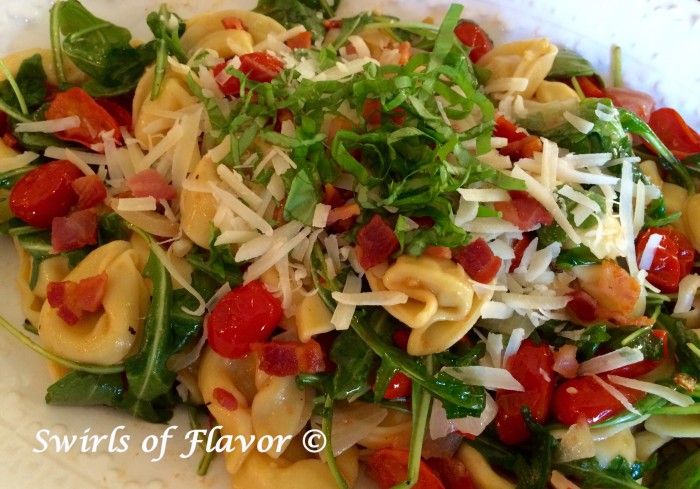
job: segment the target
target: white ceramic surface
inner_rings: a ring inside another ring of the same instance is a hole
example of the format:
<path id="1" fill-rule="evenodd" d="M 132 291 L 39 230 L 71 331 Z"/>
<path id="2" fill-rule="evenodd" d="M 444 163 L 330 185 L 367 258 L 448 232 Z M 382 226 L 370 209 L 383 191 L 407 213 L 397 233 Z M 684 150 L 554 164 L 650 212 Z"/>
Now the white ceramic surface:
<path id="1" fill-rule="evenodd" d="M 162 435 L 166 427 L 149 425 L 108 409 L 49 407 L 44 404 L 45 390 L 50 381 L 43 361 L 0 330 L 0 488 L 50 487 L 56 489 L 140 488 L 144 489 L 217 488 L 231 487 L 219 458 L 207 477 L 201 478 L 195 474 L 198 457 L 179 458 L 189 448 L 184 436 L 188 429 L 184 413 L 179 413 L 171 424 L 178 426 L 166 447 L 162 461 L 150 462 L 159 453 L 143 454 L 142 441 L 150 435 Z M 624 80 L 627 85 L 654 94 L 660 106 L 672 106 L 681 112 L 692 125 L 700 129 L 700 64 L 696 61 L 700 46 L 700 2 L 693 0 L 588 0 L 584 2 L 569 0 L 462 0 L 466 7 L 464 16 L 478 20 L 498 42 L 546 35 L 555 42 L 577 50 L 593 62 L 604 76 L 609 70 L 610 47 L 614 44 L 622 46 Z M 1 0 L 0 5 L 0 55 L 31 47 L 48 46 L 48 18 L 49 0 Z M 106 442 L 94 453 L 82 453 L 75 448 L 66 453 L 57 453 L 55 446 L 42 453 L 34 453 L 43 447 L 37 439 L 38 430 L 47 430 L 56 435 L 108 435 L 120 426 L 125 426 L 117 435 L 129 435 L 128 450 L 123 453 L 107 453 Z M 137 37 L 144 38 L 147 34 L 145 16 L 160 3 L 154 0 L 84 0 L 84 4 L 99 16 L 131 28 Z M 430 15 L 439 20 L 448 5 L 444 0 L 346 0 L 341 14 L 379 6 L 387 13 L 417 19 Z M 14 280 L 17 264 L 10 240 L 0 237 L 0 314 L 18 326 L 22 321 Z M 169 0 L 170 8 L 186 17 L 199 9 L 250 8 L 255 2 L 218 0 Z"/>

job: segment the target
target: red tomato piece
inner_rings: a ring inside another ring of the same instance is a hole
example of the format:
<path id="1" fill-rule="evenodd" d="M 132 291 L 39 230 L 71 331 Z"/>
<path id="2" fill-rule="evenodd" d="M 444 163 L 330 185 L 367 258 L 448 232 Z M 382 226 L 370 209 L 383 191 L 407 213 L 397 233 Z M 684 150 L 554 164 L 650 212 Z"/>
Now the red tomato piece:
<path id="1" fill-rule="evenodd" d="M 284 68 L 284 64 L 278 59 L 266 53 L 260 52 L 254 52 L 240 56 L 241 65 L 239 70 L 247 75 L 249 79 L 258 82 L 271 82 Z"/>
<path id="2" fill-rule="evenodd" d="M 676 110 L 669 108 L 662 108 L 652 112 L 648 122 L 651 128 L 661 140 L 676 157 L 680 159 L 684 159 L 693 154 L 700 153 L 700 135 L 686 123 L 682 116 Z M 645 142 L 646 146 L 653 151 L 653 149 Z"/>
<path id="3" fill-rule="evenodd" d="M 651 333 L 655 336 L 663 341 L 663 356 L 660 360 L 645 359 L 633 364 L 617 368 L 607 372 L 609 374 L 632 378 L 641 376 L 654 370 L 660 366 L 664 362 L 668 355 L 668 336 L 666 330 L 652 330 Z"/>
<path id="4" fill-rule="evenodd" d="M 118 123 L 110 113 L 98 104 L 89 94 L 79 87 L 74 87 L 66 91 L 58 93 L 45 113 L 46 120 L 62 119 L 71 116 L 78 116 L 80 120 L 80 126 L 55 133 L 58 138 L 65 140 L 77 142 L 92 149 L 97 150 L 96 145 L 103 143 L 101 134 L 112 131 L 115 141 L 121 142 L 122 138 Z"/>
<path id="5" fill-rule="evenodd" d="M 518 240 L 515 244 L 514 248 L 514 257 L 512 261 L 509 269 L 509 273 L 512 273 L 520 264 L 524 253 L 527 248 L 530 244 L 533 239 L 526 234 L 524 234 L 522 239 Z"/>
<path id="6" fill-rule="evenodd" d="M 523 158 L 532 158 L 535 152 L 541 152 L 543 147 L 541 139 L 537 136 L 531 135 L 527 135 L 524 137 L 511 142 L 507 145 L 498 149 L 499 153 L 504 156 L 509 156 L 514 162 Z"/>
<path id="7" fill-rule="evenodd" d="M 276 341 L 255 343 L 250 346 L 260 357 L 259 368 L 270 375 L 282 377 L 283 376 L 297 375 L 303 372 L 311 374 L 325 371 L 324 355 L 319 343 L 312 339 L 306 343 Z"/>
<path id="8" fill-rule="evenodd" d="M 96 175 L 87 175 L 78 178 L 71 183 L 72 188 L 78 196 L 78 200 L 77 205 L 79 209 L 87 209 L 98 205 L 104 201 L 107 196 L 107 190 L 101 179 Z"/>
<path id="9" fill-rule="evenodd" d="M 375 481 L 381 489 L 388 489 L 398 484 L 407 480 L 407 476 L 409 456 L 409 451 L 404 449 L 394 448 L 383 448 L 378 450 L 367 459 L 367 475 Z M 445 489 L 445 487 L 432 470 L 427 463 L 422 460 L 420 461 L 419 478 L 413 489 Z"/>
<path id="10" fill-rule="evenodd" d="M 284 42 L 289 48 L 294 49 L 308 49 L 311 47 L 312 35 L 311 31 L 306 31 L 300 33 Z"/>
<path id="11" fill-rule="evenodd" d="M 107 99 L 96 99 L 97 104 L 106 110 L 115 120 L 120 127 L 125 127 L 130 131 L 132 128 L 132 122 L 133 120 L 131 112 L 118 103 L 112 101 Z"/>
<path id="12" fill-rule="evenodd" d="M 577 76 L 576 79 L 585 97 L 590 98 L 605 98 L 605 93 L 597 77 L 593 75 L 587 76 Z"/>
<path id="13" fill-rule="evenodd" d="M 396 330 L 392 336 L 392 340 L 395 345 L 405 351 L 406 351 L 410 335 L 410 331 L 405 328 L 401 328 Z"/>
<path id="14" fill-rule="evenodd" d="M 470 60 L 475 63 L 488 52 L 493 48 L 493 44 L 490 38 L 482 28 L 474 22 L 466 20 L 461 20 L 455 28 L 454 32 L 462 44 L 472 48 L 469 53 Z"/>
<path id="15" fill-rule="evenodd" d="M 501 266 L 502 262 L 501 258 L 495 256 L 486 242 L 483 238 L 477 238 L 464 247 L 457 249 L 453 259 L 463 267 L 468 276 L 479 282 L 484 283 L 490 283 L 498 272 Z"/>
<path id="16" fill-rule="evenodd" d="M 240 18 L 233 16 L 228 16 L 221 19 L 222 26 L 226 29 L 239 30 L 247 30 L 246 26 Z"/>
<path id="17" fill-rule="evenodd" d="M 53 252 L 58 253 L 70 251 L 81 248 L 87 245 L 92 245 L 97 243 L 98 220 L 97 215 L 91 208 L 74 212 L 65 217 L 57 217 L 52 221 L 51 230 L 51 241 Z"/>
<path id="18" fill-rule="evenodd" d="M 219 87 L 224 95 L 229 96 L 239 96 L 240 94 L 241 85 L 240 81 L 236 76 L 230 75 L 224 71 L 227 66 L 226 61 L 217 65 L 212 69 L 212 73 Z"/>
<path id="19" fill-rule="evenodd" d="M 429 245 L 423 250 L 423 255 L 450 260 L 452 259 L 452 250 L 445 246 Z"/>
<path id="20" fill-rule="evenodd" d="M 17 182 L 11 191 L 9 199 L 10 210 L 16 217 L 35 227 L 50 228 L 54 218 L 67 215 L 70 210 L 78 201 L 78 196 L 71 186 L 72 182 L 85 174 L 68 160 L 59 160 L 44 164 L 28 173 Z"/>
<path id="21" fill-rule="evenodd" d="M 517 126 L 501 115 L 496 118 L 493 136 L 496 137 L 506 138 L 510 144 L 511 143 L 521 140 L 527 137 L 527 133 L 519 131 Z"/>
<path id="22" fill-rule="evenodd" d="M 567 304 L 566 308 L 570 312 L 577 318 L 584 323 L 590 323 L 597 319 L 597 311 L 598 305 L 596 300 L 587 293 L 581 290 L 575 290 L 567 294 L 571 298 Z"/>
<path id="23" fill-rule="evenodd" d="M 442 482 L 446 489 L 473 489 L 474 485 L 466 466 L 459 460 L 455 458 L 439 457 L 431 457 L 425 461 Z"/>
<path id="24" fill-rule="evenodd" d="M 569 426 L 583 420 L 589 424 L 594 424 L 605 420 L 625 410 L 624 406 L 595 380 L 593 376 L 584 376 L 568 380 L 559 385 L 553 394 L 553 417 L 560 423 Z M 632 403 L 636 402 L 644 396 L 643 392 L 631 389 L 618 385 L 613 385 Z M 606 376 L 600 376 L 603 380 L 607 381 Z"/>
<path id="25" fill-rule="evenodd" d="M 208 319 L 207 326 L 209 344 L 214 351 L 220 355 L 229 358 L 242 358 L 250 352 L 252 343 L 267 341 L 277 326 L 282 316 L 282 309 L 280 301 L 272 295 L 261 281 L 256 280 L 234 289 L 223 297 L 215 306 Z"/>
<path id="26" fill-rule="evenodd" d="M 655 252 L 654 257 L 648 271 L 647 280 L 653 285 L 659 288 L 663 293 L 673 293 L 678 291 L 679 282 L 692 271 L 696 251 L 684 234 L 670 227 L 663 228 L 649 228 L 639 237 L 636 247 L 637 261 L 640 262 L 650 237 L 654 235 L 661 235 L 661 240 Z"/>
<path id="27" fill-rule="evenodd" d="M 395 251 L 399 249 L 400 244 L 392 228 L 388 226 L 380 216 L 375 214 L 370 221 L 361 228 L 358 232 L 356 238 L 357 245 L 355 251 L 358 260 L 363 269 L 367 270 L 387 260 Z"/>
<path id="28" fill-rule="evenodd" d="M 622 107 L 634 113 L 647 123 L 655 105 L 655 101 L 653 97 L 645 93 L 623 87 L 612 87 L 603 89 L 604 96 L 610 99 L 616 107 Z"/>
<path id="29" fill-rule="evenodd" d="M 398 399 L 407 397 L 411 394 L 412 386 L 412 380 L 400 371 L 397 371 L 391 379 L 383 397 L 386 399 Z"/>
<path id="30" fill-rule="evenodd" d="M 526 338 L 522 343 L 518 351 L 510 358 L 505 367 L 524 388 L 524 392 L 499 390 L 495 399 L 498 409 L 495 421 L 500 440 L 505 444 L 514 445 L 524 442 L 529 437 L 530 433 L 522 416 L 521 407 L 528 407 L 530 411 L 533 421 L 542 424 L 548 419 L 554 383 L 553 354 L 549 346 L 544 343 L 538 345 Z"/>

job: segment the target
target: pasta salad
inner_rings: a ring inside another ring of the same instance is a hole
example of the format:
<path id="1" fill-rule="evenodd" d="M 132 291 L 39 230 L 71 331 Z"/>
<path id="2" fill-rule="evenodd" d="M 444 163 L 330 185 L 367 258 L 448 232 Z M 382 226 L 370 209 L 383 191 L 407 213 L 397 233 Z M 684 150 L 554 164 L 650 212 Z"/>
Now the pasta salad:
<path id="1" fill-rule="evenodd" d="M 607 86 L 586 59 L 543 38 L 494 46 L 487 33 L 453 4 L 442 21 L 410 22 L 372 12 L 336 18 L 337 2 L 261 0 L 254 11 L 224 10 L 183 19 L 165 6 L 147 16 L 154 39 L 137 43 L 126 29 L 94 16 L 76 0 L 63 0 L 51 9 L 51 48 L 7 56 L 2 63 L 0 171 L 2 231 L 13 239 L 20 262 L 19 284 L 27 334 L 2 320 L 4 329 L 48 359 L 54 381 L 46 392 L 48 405 L 106 405 L 153 423 L 167 423 L 180 404 L 191 411 L 192 424 L 216 442 L 234 487 L 414 487 L 434 489 L 512 487 L 686 487 L 698 477 L 696 380 L 700 374 L 696 258 L 699 247 L 696 184 L 700 137 L 673 108 L 657 108 L 650 96 L 617 85 Z M 237 439 L 277 437 L 283 442 L 271 450 L 234 448 Z M 300 444 L 313 431 L 327 441 L 319 454 L 311 453 Z M 205 451 L 199 468 L 204 473 L 216 451 Z"/>

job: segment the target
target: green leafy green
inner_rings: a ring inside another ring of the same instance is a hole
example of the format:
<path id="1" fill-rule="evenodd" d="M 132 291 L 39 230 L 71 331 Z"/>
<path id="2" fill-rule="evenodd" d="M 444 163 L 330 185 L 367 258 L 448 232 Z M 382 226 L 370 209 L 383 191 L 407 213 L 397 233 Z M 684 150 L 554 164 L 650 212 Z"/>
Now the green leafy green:
<path id="1" fill-rule="evenodd" d="M 566 79 L 577 76 L 587 76 L 596 74 L 595 69 L 591 63 L 576 52 L 567 48 L 559 47 L 558 51 L 552 66 L 547 76 L 550 79 Z"/>
<path id="2" fill-rule="evenodd" d="M 681 212 L 677 212 L 668 216 L 666 209 L 666 203 L 664 197 L 660 196 L 649 203 L 645 210 L 645 227 L 661 227 L 666 226 L 678 220 L 681 216 Z"/>
<path id="3" fill-rule="evenodd" d="M 594 255 L 586 245 L 580 244 L 570 248 L 562 249 L 559 255 L 556 259 L 556 266 L 562 269 L 568 269 L 577 266 L 595 264 L 602 262 L 599 258 Z"/>
<path id="4" fill-rule="evenodd" d="M 99 375 L 78 371 L 74 371 L 49 386 L 45 398 L 46 403 L 50 405 L 67 405 L 76 406 L 101 405 L 120 408 L 126 391 L 122 374 L 105 374 Z"/>
<path id="5" fill-rule="evenodd" d="M 36 108 L 42 104 L 46 98 L 47 93 L 46 86 L 47 77 L 43 67 L 41 55 L 36 54 L 23 60 L 15 77 L 16 85 L 27 108 L 31 110 Z M 19 99 L 9 80 L 0 82 L 0 99 L 13 108 L 19 109 L 21 104 Z"/>
<path id="6" fill-rule="evenodd" d="M 184 22 L 180 17 L 175 14 L 170 12 L 165 4 L 162 4 L 157 12 L 151 12 L 147 18 L 147 23 L 156 40 L 155 42 L 156 50 L 156 61 L 153 84 L 150 98 L 155 99 L 159 95 L 160 89 L 167 65 L 167 55 L 174 55 L 180 63 L 186 63 L 188 58 L 180 42 L 180 39 L 184 33 L 186 27 Z"/>
<path id="7" fill-rule="evenodd" d="M 665 314 L 660 314 L 657 319 L 657 325 L 666 330 L 669 334 L 669 344 L 672 351 L 674 351 L 678 361 L 677 370 L 688 374 L 696 378 L 700 378 L 700 338 L 690 329 L 686 327 L 685 322 L 681 319 L 673 318 Z"/>
<path id="8" fill-rule="evenodd" d="M 198 248 L 186 255 L 186 260 L 197 270 L 207 275 L 216 281 L 219 287 L 227 282 L 232 288 L 242 284 L 243 280 L 242 273 L 240 266 L 236 261 L 229 245 L 215 245 L 216 241 L 221 232 L 211 224 L 209 250 Z"/>
<path id="9" fill-rule="evenodd" d="M 57 10 L 57 26 L 64 37 L 61 46 L 63 51 L 79 69 L 93 78 L 82 86 L 87 92 L 94 96 L 116 95 L 127 92 L 134 88 L 147 66 L 155 59 L 154 45 L 150 43 L 134 47 L 130 45 L 131 33 L 126 29 L 115 25 L 93 15 L 77 0 L 64 0 L 55 4 L 53 8 Z"/>
<path id="10" fill-rule="evenodd" d="M 700 489 L 700 451 L 695 450 L 673 457 L 661 464 L 653 474 L 653 481 L 650 486 L 651 489 Z"/>
<path id="11" fill-rule="evenodd" d="M 653 464 L 635 463 L 631 464 L 621 456 L 617 456 L 605 467 L 601 466 L 597 459 L 593 458 L 577 460 L 569 462 L 554 464 L 554 468 L 565 475 L 580 481 L 582 489 L 602 488 L 617 489 L 646 489 L 642 485 L 636 482 Z"/>
<path id="12" fill-rule="evenodd" d="M 333 18 L 339 4 L 339 0 L 335 0 L 331 3 L 325 0 L 259 0 L 257 5 L 254 11 L 271 17 L 279 22 L 287 28 L 291 28 L 297 25 L 304 25 L 307 29 L 313 33 L 314 39 L 322 39 L 326 31 L 323 20 Z"/>

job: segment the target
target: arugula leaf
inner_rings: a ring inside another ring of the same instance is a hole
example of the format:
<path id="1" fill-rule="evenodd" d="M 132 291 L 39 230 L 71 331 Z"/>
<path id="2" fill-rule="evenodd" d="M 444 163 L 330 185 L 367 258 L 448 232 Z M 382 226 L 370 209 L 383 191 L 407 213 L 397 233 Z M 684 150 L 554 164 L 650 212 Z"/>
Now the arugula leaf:
<path id="1" fill-rule="evenodd" d="M 41 105 L 46 98 L 47 93 L 46 86 L 47 77 L 43 67 L 41 55 L 37 54 L 23 60 L 15 77 L 15 81 L 18 89 L 28 109 L 33 109 Z M 21 104 L 9 80 L 0 82 L 0 99 L 11 107 L 19 109 Z"/>
<path id="2" fill-rule="evenodd" d="M 556 265 L 562 269 L 569 269 L 576 266 L 595 264 L 601 263 L 601 259 L 597 258 L 585 244 L 580 244 L 570 248 L 562 249 L 559 255 L 556 259 Z"/>
<path id="3" fill-rule="evenodd" d="M 240 266 L 236 261 L 229 245 L 216 245 L 215 242 L 221 233 L 215 226 L 210 225 L 210 237 L 209 250 L 197 249 L 187 254 L 186 259 L 195 269 L 207 275 L 216 281 L 218 286 L 228 283 L 233 288 L 243 283 L 243 278 Z"/>
<path id="4" fill-rule="evenodd" d="M 690 329 L 686 327 L 685 322 L 681 319 L 674 318 L 662 313 L 657 318 L 657 325 L 666 330 L 669 334 L 669 346 L 675 353 L 678 360 L 677 371 L 686 373 L 696 378 L 700 378 L 700 338 Z"/>
<path id="5" fill-rule="evenodd" d="M 559 47 L 558 52 L 547 76 L 548 79 L 566 79 L 577 76 L 583 76 L 596 75 L 596 71 L 591 63 L 576 52 L 567 48 Z"/>
<path id="6" fill-rule="evenodd" d="M 151 100 L 158 97 L 167 66 L 167 56 L 170 54 L 176 57 L 180 63 L 186 63 L 188 58 L 180 42 L 180 39 L 184 33 L 186 27 L 184 22 L 180 17 L 175 14 L 170 12 L 165 4 L 162 4 L 157 12 L 151 12 L 147 18 L 147 23 L 156 40 L 155 42 L 156 50 L 156 61 L 153 84 L 151 94 Z"/>
<path id="7" fill-rule="evenodd" d="M 99 220 L 98 231 L 98 240 L 99 246 L 115 240 L 123 240 L 128 241 L 132 234 L 129 224 L 120 216 L 115 212 L 109 212 L 109 213 L 102 215 Z"/>
<path id="8" fill-rule="evenodd" d="M 126 391 L 122 374 L 93 374 L 74 370 L 48 387 L 45 398 L 46 404 L 53 405 L 79 406 L 102 405 L 113 407 L 120 407 Z"/>
<path id="9" fill-rule="evenodd" d="M 618 456 L 605 467 L 602 467 L 596 458 L 591 458 L 572 461 L 564 463 L 558 463 L 554 464 L 554 468 L 566 476 L 574 478 L 582 483 L 582 489 L 600 488 L 621 489 L 646 489 L 634 480 L 638 478 L 653 464 L 647 464 L 635 463 L 630 465 L 622 456 Z"/>
<path id="10" fill-rule="evenodd" d="M 666 203 L 664 197 L 660 196 L 649 203 L 645 210 L 645 218 L 644 227 L 661 227 L 666 226 L 678 220 L 681 216 L 681 211 L 667 216 L 666 207 Z"/>
<path id="11" fill-rule="evenodd" d="M 678 454 L 661 464 L 653 474 L 652 479 L 651 489 L 697 489 L 700 485 L 700 451 L 697 450 L 682 454 Z"/>
<path id="12" fill-rule="evenodd" d="M 580 188 L 577 192 L 582 194 L 592 200 L 599 205 L 600 210 L 594 214 L 604 215 L 606 211 L 606 202 L 604 197 L 598 193 Z M 574 219 L 573 211 L 578 205 L 578 203 L 568 198 L 560 195 L 560 199 L 563 201 L 565 209 L 567 213 L 567 219 L 573 226 L 577 226 Z M 582 229 L 587 229 L 596 225 L 598 221 L 595 215 L 590 215 L 579 224 L 578 227 Z"/>
<path id="13" fill-rule="evenodd" d="M 334 16 L 340 2 L 339 0 L 333 0 L 331 4 L 325 0 L 259 0 L 257 5 L 254 11 L 270 17 L 274 19 L 287 28 L 291 28 L 297 25 L 304 25 L 307 29 L 313 33 L 314 39 L 322 39 L 326 31 L 323 21 Z"/>
<path id="14" fill-rule="evenodd" d="M 57 26 L 64 37 L 62 44 L 63 51 L 79 69 L 93 78 L 82 87 L 93 96 L 115 95 L 128 92 L 136 86 L 145 69 L 155 58 L 155 52 L 152 43 L 131 47 L 131 34 L 127 29 L 115 25 L 93 15 L 77 0 L 63 0 L 52 7 L 58 10 Z"/>
<path id="15" fill-rule="evenodd" d="M 545 247 L 556 242 L 564 243 L 568 237 L 566 233 L 557 222 L 552 222 L 552 224 L 542 226 L 536 231 L 539 240 L 539 244 L 541 247 Z"/>
<path id="16" fill-rule="evenodd" d="M 308 170 L 302 167 L 295 175 L 291 183 L 284 208 L 284 220 L 289 221 L 296 220 L 308 225 L 312 224 L 314 214 L 316 205 L 321 201 L 319 186 L 313 180 Z"/>

